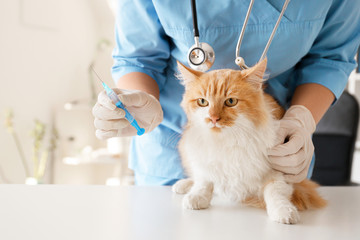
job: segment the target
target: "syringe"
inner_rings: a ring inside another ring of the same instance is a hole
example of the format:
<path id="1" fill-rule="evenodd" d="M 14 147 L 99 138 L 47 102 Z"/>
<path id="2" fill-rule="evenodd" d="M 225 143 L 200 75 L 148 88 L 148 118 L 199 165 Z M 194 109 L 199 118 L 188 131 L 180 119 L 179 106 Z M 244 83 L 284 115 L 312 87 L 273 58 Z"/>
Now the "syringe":
<path id="1" fill-rule="evenodd" d="M 107 85 L 103 82 L 94 69 L 92 69 L 95 73 L 98 78 L 101 82 L 103 87 L 105 90 L 107 95 L 117 107 L 125 111 L 125 117 L 130 123 L 137 131 L 137 135 L 142 135 L 145 133 L 145 129 L 144 128 L 140 128 L 136 120 L 135 119 L 129 112 L 125 107 L 118 97 L 116 93 Z"/>

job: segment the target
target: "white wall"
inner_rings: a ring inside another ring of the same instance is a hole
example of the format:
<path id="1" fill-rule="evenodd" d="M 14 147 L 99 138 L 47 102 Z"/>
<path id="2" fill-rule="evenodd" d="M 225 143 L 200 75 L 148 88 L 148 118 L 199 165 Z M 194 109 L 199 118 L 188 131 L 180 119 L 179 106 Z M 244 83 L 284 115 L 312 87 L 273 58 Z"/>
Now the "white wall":
<path id="1" fill-rule="evenodd" d="M 26 156 L 30 160 L 32 144 L 29 132 L 34 126 L 33 122 L 35 118 L 50 125 L 54 116 L 61 110 L 65 102 L 77 99 L 82 99 L 86 102 L 90 102 L 90 92 L 88 66 L 96 55 L 95 67 L 107 82 L 113 84 L 110 79 L 111 55 L 111 45 L 98 55 L 96 52 L 97 44 L 100 39 L 106 38 L 113 42 L 113 16 L 105 0 L 0 0 L 0 137 L 0 165 L 11 182 L 24 183 L 24 174 L 18 153 L 15 147 L 13 140 L 3 126 L 4 112 L 7 108 L 12 108 L 15 115 L 15 126 L 23 146 Z M 89 111 L 89 121 L 92 121 L 90 113 Z M 64 124 L 70 126 L 71 122 Z M 93 128 L 87 130 L 92 132 Z"/>

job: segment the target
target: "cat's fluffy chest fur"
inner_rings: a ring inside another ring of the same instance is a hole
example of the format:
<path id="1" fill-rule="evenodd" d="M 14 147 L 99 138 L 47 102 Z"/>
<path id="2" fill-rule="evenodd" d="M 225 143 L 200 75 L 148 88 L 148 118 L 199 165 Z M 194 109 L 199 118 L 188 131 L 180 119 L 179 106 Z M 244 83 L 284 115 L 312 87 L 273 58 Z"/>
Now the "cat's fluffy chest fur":
<path id="1" fill-rule="evenodd" d="M 208 181 L 214 183 L 214 192 L 217 194 L 233 201 L 242 201 L 250 196 L 262 194 L 261 190 L 268 180 L 281 177 L 272 170 L 267 161 L 267 149 L 273 145 L 275 136 L 276 122 L 269 115 L 269 123 L 257 129 L 246 117 L 240 117 L 236 121 L 234 127 L 225 128 L 220 132 L 212 132 L 209 128 L 205 128 L 197 124 L 191 125 L 185 130 L 180 143 L 180 151 L 187 154 L 183 154 L 183 161 L 184 165 L 195 180 Z M 187 161 L 187 157 L 185 155 L 191 155 L 191 161 Z"/>

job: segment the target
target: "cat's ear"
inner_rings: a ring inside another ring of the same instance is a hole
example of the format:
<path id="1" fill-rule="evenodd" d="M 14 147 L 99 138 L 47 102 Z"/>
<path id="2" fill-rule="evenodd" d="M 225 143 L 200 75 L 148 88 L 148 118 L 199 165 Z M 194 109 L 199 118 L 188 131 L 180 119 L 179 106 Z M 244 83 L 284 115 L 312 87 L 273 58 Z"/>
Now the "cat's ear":
<path id="1" fill-rule="evenodd" d="M 266 68 L 267 66 L 267 58 L 265 58 L 265 59 L 259 62 L 254 66 L 246 70 L 245 71 L 245 79 L 255 87 L 258 89 L 261 89 L 264 81 Z"/>
<path id="2" fill-rule="evenodd" d="M 178 78 L 182 80 L 185 85 L 188 84 L 188 83 L 198 79 L 203 73 L 204 72 L 197 71 L 189 68 L 184 65 L 178 61 L 177 60 L 178 69 L 180 74 L 177 75 Z"/>

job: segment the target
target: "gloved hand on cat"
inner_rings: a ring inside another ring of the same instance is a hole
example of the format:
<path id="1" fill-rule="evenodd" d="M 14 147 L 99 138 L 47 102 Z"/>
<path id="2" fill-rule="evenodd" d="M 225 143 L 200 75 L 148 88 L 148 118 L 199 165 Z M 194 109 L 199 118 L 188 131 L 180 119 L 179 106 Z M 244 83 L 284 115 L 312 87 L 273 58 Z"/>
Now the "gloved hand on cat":
<path id="1" fill-rule="evenodd" d="M 277 133 L 277 137 L 275 145 L 269 152 L 269 158 L 272 168 L 276 170 L 284 173 L 285 180 L 290 183 L 295 183 L 300 182 L 306 178 L 314 151 L 314 146 L 311 137 L 316 128 L 316 124 L 310 111 L 305 107 L 301 105 L 294 105 L 287 110 L 284 116 L 280 121 L 280 127 Z"/>
<path id="2" fill-rule="evenodd" d="M 96 130 L 96 136 L 100 139 L 105 139 L 115 137 L 136 136 L 136 130 L 125 118 L 125 112 L 121 109 L 116 107 L 114 103 L 110 100 L 105 91 L 102 91 L 98 96 L 98 100 L 93 108 L 92 112 L 95 118 L 94 123 Z M 160 103 L 156 98 L 149 94 L 138 90 L 121 90 L 116 88 L 113 89 L 127 109 L 137 121 L 140 127 L 144 128 L 146 133 L 151 131 L 160 124 L 163 119 L 163 112 Z"/>

